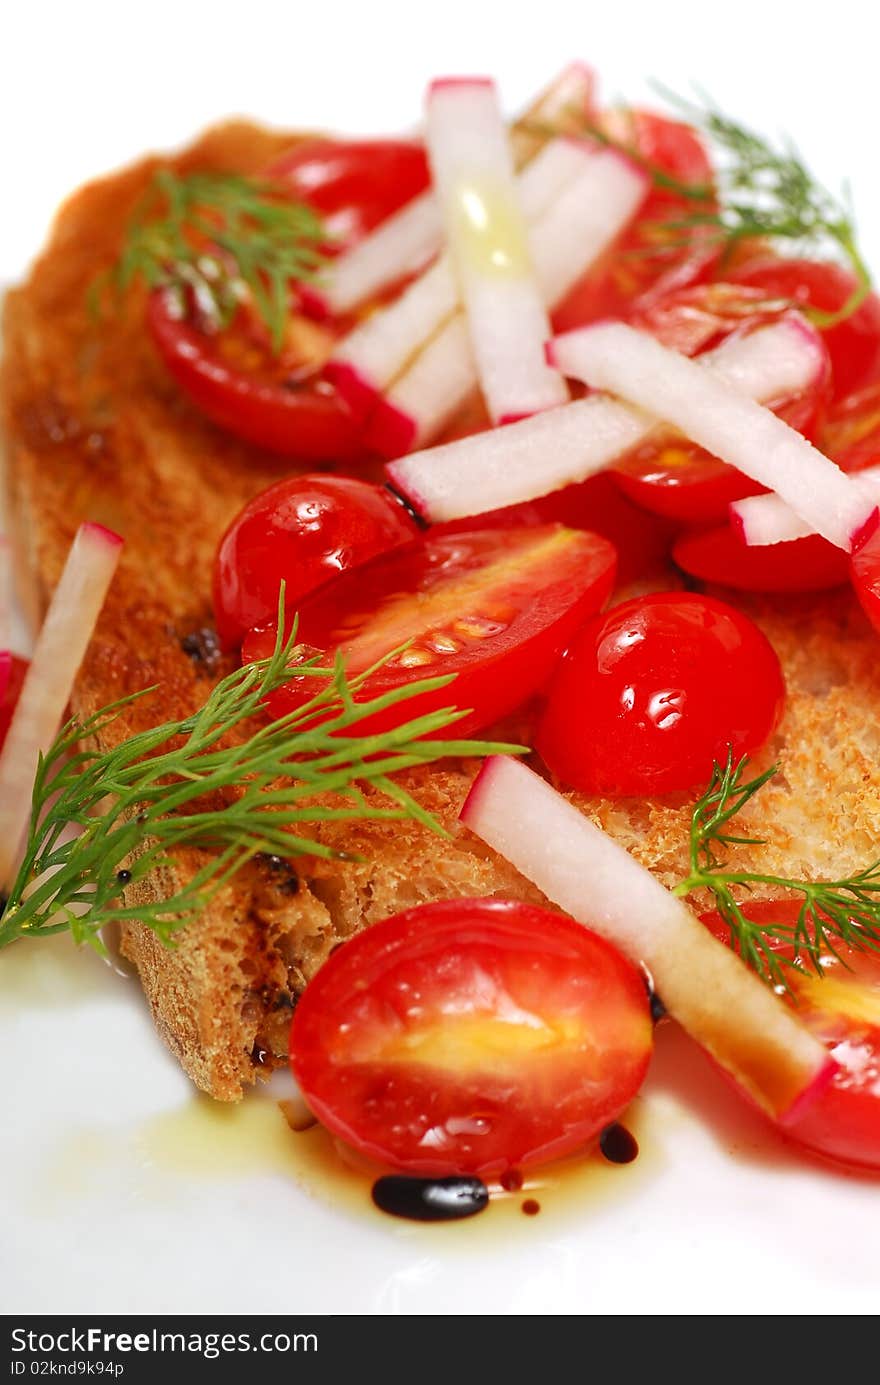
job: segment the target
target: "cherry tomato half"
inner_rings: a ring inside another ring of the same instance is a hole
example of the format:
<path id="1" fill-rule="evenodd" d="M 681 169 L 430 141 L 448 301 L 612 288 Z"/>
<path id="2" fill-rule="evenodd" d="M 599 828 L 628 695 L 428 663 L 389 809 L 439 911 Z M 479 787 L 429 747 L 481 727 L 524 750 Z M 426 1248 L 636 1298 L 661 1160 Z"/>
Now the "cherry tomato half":
<path id="1" fill-rule="evenodd" d="M 650 1009 L 644 980 L 636 968 L 604 940 L 567 917 L 517 902 L 478 898 L 423 905 L 367 928 L 334 952 L 307 987 L 295 1010 L 290 1039 L 291 1067 L 312 1111 L 329 1129 L 369 1157 L 413 1173 L 498 1175 L 511 1167 L 554 1159 L 585 1145 L 624 1110 L 643 1082 L 653 1042 Z"/>
<path id="2" fill-rule="evenodd" d="M 307 475 L 287 478 L 266 489 L 249 502 L 228 528 L 219 546 L 215 562 L 213 590 L 217 630 L 226 648 L 238 646 L 249 629 L 277 618 L 280 583 L 285 581 L 287 609 L 295 611 L 302 597 L 332 577 L 390 549 L 415 541 L 420 532 L 400 503 L 384 487 L 343 476 Z"/>
<path id="3" fill-rule="evenodd" d="M 328 235 L 328 250 L 338 253 L 349 248 L 429 186 L 430 175 L 424 147 L 415 141 L 395 139 L 373 139 L 349 141 L 330 139 L 309 139 L 296 144 L 266 170 L 267 176 L 289 186 L 293 198 L 306 203 L 322 215 Z"/>
<path id="4" fill-rule="evenodd" d="M 614 476 L 628 497 L 652 512 L 675 519 L 702 523 L 725 518 L 730 501 L 761 492 L 763 487 L 680 435 L 666 433 L 641 445 L 614 468 Z M 655 295 L 635 303 L 627 318 L 632 324 L 655 335 L 664 344 L 690 357 L 711 349 L 735 332 L 743 333 L 778 319 L 787 306 L 768 299 L 764 290 L 720 282 L 678 290 L 659 297 Z M 769 406 L 794 428 L 812 439 L 821 421 L 830 388 L 830 363 L 826 370 L 819 370 L 809 388 L 792 398 L 770 402 Z"/>
<path id="5" fill-rule="evenodd" d="M 552 681 L 534 744 L 552 772 L 565 785 L 588 792 L 612 795 L 652 795 L 690 788 L 709 780 L 714 762 L 725 763 L 730 747 L 737 758 L 763 745 L 777 725 L 784 701 L 784 681 L 778 658 L 763 633 L 744 614 L 713 598 L 693 593 L 658 593 L 627 601 L 591 621 L 570 645 Z"/>
<path id="6" fill-rule="evenodd" d="M 622 586 L 660 570 L 668 556 L 676 530 L 675 524 L 638 507 L 622 493 L 609 472 L 603 472 L 540 498 L 461 520 L 452 521 L 432 527 L 433 534 L 457 533 L 478 526 L 482 529 L 509 528 L 523 525 L 534 526 L 558 523 L 599 534 L 613 543 L 617 552 L 617 585 Z"/>
<path id="7" fill-rule="evenodd" d="M 554 329 L 559 333 L 602 317 L 621 316 L 632 301 L 669 275 L 678 286 L 704 276 L 717 259 L 717 254 L 701 250 L 697 234 L 686 249 L 681 249 L 681 229 L 661 230 L 661 225 L 712 208 L 713 201 L 697 201 L 669 188 L 655 186 L 647 197 L 635 221 L 598 265 L 576 286 L 553 316 Z M 648 165 L 695 189 L 711 188 L 713 177 L 710 161 L 695 131 L 687 125 L 646 111 L 607 111 L 601 120 L 610 136 L 639 155 Z"/>
<path id="8" fill-rule="evenodd" d="M 849 558 L 843 551 L 815 534 L 795 541 L 763 546 L 746 546 L 728 524 L 680 536 L 673 547 L 673 560 L 684 571 L 701 580 L 741 590 L 779 593 L 824 590 L 845 584 L 849 575 Z"/>
<path id="9" fill-rule="evenodd" d="M 151 295 L 147 318 L 153 339 L 172 378 L 203 414 L 237 437 L 282 455 L 307 460 L 355 461 L 365 455 L 358 427 L 347 405 L 329 383 L 306 376 L 300 379 L 283 354 L 276 358 L 243 311 L 225 331 L 212 335 L 177 315 L 169 294 L 158 290 Z"/>
<path id="10" fill-rule="evenodd" d="M 787 978 L 792 993 L 786 998 L 806 1026 L 824 1044 L 839 1065 L 832 1081 L 793 1124 L 786 1124 L 785 1135 L 809 1149 L 844 1163 L 875 1169 L 880 1168 L 880 955 L 837 945 L 838 956 L 823 956 L 821 978 L 806 966 L 788 969 Z M 790 899 L 779 901 L 761 901 L 742 905 L 744 914 L 755 922 L 792 928 L 797 922 L 800 902 Z M 729 941 L 728 929 L 717 913 L 704 914 L 702 920 L 722 941 Z M 791 958 L 794 950 L 778 938 L 770 943 L 774 951 Z"/>
<path id="11" fill-rule="evenodd" d="M 800 258 L 781 258 L 765 255 L 732 271 L 729 276 L 734 282 L 758 288 L 770 297 L 784 299 L 801 308 L 813 307 L 825 312 L 835 312 L 847 302 L 856 287 L 856 280 L 852 273 L 835 264 Z M 832 366 L 835 397 L 840 397 L 862 388 L 880 378 L 880 298 L 872 293 L 856 312 L 834 327 L 823 331 Z"/>
<path id="12" fill-rule="evenodd" d="M 605 603 L 614 581 L 614 548 L 599 536 L 554 526 L 434 536 L 430 533 L 422 544 L 389 553 L 326 585 L 301 605 L 299 632 L 304 644 L 318 650 L 343 653 L 349 673 L 362 672 L 408 641 L 412 642 L 369 679 L 363 696 L 377 696 L 423 678 L 454 673 L 455 684 L 404 702 L 369 720 L 370 731 L 400 724 L 402 711 L 407 719 L 453 704 L 470 712 L 454 725 L 454 736 L 467 735 L 516 709 L 546 683 L 561 650 L 580 625 Z M 301 676 L 268 698 L 270 713 L 280 717 L 314 695 L 314 680 Z M 275 632 L 272 626 L 250 632 L 241 651 L 245 662 L 267 655 L 274 646 Z"/>
<path id="13" fill-rule="evenodd" d="M 866 614 L 876 629 L 880 633 L 880 531 L 876 531 L 854 556 L 849 564 L 854 590 Z"/>

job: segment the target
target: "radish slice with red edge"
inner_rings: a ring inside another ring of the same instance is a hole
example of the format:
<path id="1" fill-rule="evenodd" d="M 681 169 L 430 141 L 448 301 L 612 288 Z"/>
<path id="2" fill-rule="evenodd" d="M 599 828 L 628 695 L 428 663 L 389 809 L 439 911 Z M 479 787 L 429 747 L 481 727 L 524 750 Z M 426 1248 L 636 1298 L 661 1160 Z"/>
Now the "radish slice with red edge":
<path id="1" fill-rule="evenodd" d="M 0 883 L 6 890 L 13 884 L 20 845 L 30 813 L 32 788 L 39 754 L 47 752 L 58 729 L 120 557 L 123 539 L 99 524 L 83 523 L 78 530 L 42 625 L 0 758 Z"/>
<path id="2" fill-rule="evenodd" d="M 782 1125 L 795 1121 L 832 1080 L 837 1066 L 824 1047 L 730 949 L 711 936 L 687 906 L 668 891 L 623 848 L 527 766 L 509 757 L 495 756 L 484 762 L 461 812 L 461 821 L 573 917 L 617 946 L 631 961 L 645 965 L 666 1009 L 760 1108 Z"/>
<path id="3" fill-rule="evenodd" d="M 530 227 L 530 243 L 535 269 L 547 307 L 553 310 L 629 222 L 646 194 L 647 184 L 643 174 L 613 150 L 596 152 L 569 140 L 569 146 L 581 152 L 581 172 Z M 435 335 L 379 400 L 368 422 L 365 438 L 368 445 L 385 457 L 397 457 L 417 446 L 424 446 L 452 419 L 478 387 L 478 375 L 469 341 L 461 346 L 467 334 L 464 316 L 459 312 Z"/>
<path id="4" fill-rule="evenodd" d="M 318 283 L 308 285 L 303 306 L 319 317 L 346 314 L 426 265 L 438 253 L 442 240 L 442 222 L 433 192 L 423 192 L 327 267 Z M 512 138 L 515 159 L 519 166 L 534 155 L 544 136 L 530 134 L 529 127 L 573 127 L 591 109 L 594 86 L 594 75 L 584 64 L 574 63 L 567 67 L 526 113 L 523 119 L 524 130 L 513 129 Z"/>
<path id="5" fill-rule="evenodd" d="M 655 338 L 620 322 L 603 322 L 557 337 L 548 348 L 548 359 L 568 376 L 615 395 L 679 428 L 689 439 L 782 497 L 811 528 L 840 548 L 851 552 L 877 524 L 877 507 L 841 469 L 780 418 L 698 364 L 661 345 Z"/>
<path id="6" fill-rule="evenodd" d="M 4 696 L 8 686 L 12 669 L 12 655 L 11 650 L 13 583 L 11 545 L 5 536 L 0 536 L 0 701 Z"/>
<path id="7" fill-rule="evenodd" d="M 730 507 L 731 524 L 740 539 L 748 546 L 765 546 L 789 542 L 805 537 L 815 532 L 779 495 L 773 493 L 733 502 Z M 850 476 L 853 484 L 862 490 L 867 503 L 880 504 L 880 466 L 872 466 Z"/>
<path id="8" fill-rule="evenodd" d="M 437 523 L 475 515 L 542 496 L 608 468 L 633 447 L 644 442 L 659 425 L 656 420 L 608 397 L 597 395 L 492 432 L 485 432 L 398 459 L 387 467 L 388 480 L 425 519 Z M 793 314 L 775 323 L 732 337 L 698 359 L 697 371 L 714 375 L 745 396 L 761 399 L 785 398 L 803 390 L 824 367 L 824 355 L 814 331 Z"/>
<path id="9" fill-rule="evenodd" d="M 435 190 L 442 215 L 446 240 L 467 319 L 482 392 L 494 423 L 548 409 L 569 399 L 563 376 L 546 360 L 543 345 L 549 333 L 549 321 L 529 249 L 525 220 L 517 197 L 511 150 L 494 83 L 487 79 L 436 80 L 430 87 L 427 100 L 426 139 Z"/>
<path id="10" fill-rule="evenodd" d="M 449 254 L 444 254 L 389 304 L 375 312 L 340 341 L 325 368 L 325 375 L 334 383 L 354 411 L 363 417 L 380 398 L 383 391 L 459 308 L 459 290 Z M 526 221 L 535 221 L 582 171 L 591 157 L 591 150 L 581 142 L 569 139 L 554 139 L 544 146 L 519 176 L 517 188 Z"/>

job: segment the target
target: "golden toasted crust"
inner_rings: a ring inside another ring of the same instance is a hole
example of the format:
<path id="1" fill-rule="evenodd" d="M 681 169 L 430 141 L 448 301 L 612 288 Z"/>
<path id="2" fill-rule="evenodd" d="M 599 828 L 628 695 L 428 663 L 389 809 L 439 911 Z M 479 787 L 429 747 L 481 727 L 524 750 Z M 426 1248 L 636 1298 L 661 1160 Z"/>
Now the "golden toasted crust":
<path id="1" fill-rule="evenodd" d="M 118 319 L 95 322 L 85 306 L 88 285 L 116 254 L 123 225 L 156 163 L 149 161 L 80 190 L 61 210 L 49 246 L 24 287 L 10 294 L 6 303 L 2 401 L 8 482 L 19 562 L 35 613 L 46 604 L 78 522 L 95 519 L 125 535 L 126 552 L 73 695 L 75 711 L 85 715 L 131 691 L 158 683 L 158 696 L 134 705 L 106 734 L 115 738 L 194 709 L 228 664 L 186 653 L 181 642 L 210 626 L 210 571 L 217 539 L 243 502 L 294 467 L 221 433 L 190 408 L 165 373 L 143 328 L 142 302 L 134 300 Z M 316 834 L 328 844 L 363 857 L 363 863 L 302 857 L 296 874 L 256 862 L 219 895 L 168 951 L 140 926 L 125 929 L 123 950 L 136 963 L 160 1033 L 195 1082 L 218 1098 L 231 1100 L 285 1049 L 287 1022 L 295 995 L 337 942 L 383 916 L 425 900 L 486 893 L 541 900 L 532 886 L 455 823 L 475 767 L 449 764 L 409 774 L 406 785 L 450 831 L 439 839 L 417 824 L 323 824 Z M 782 728 L 760 762 L 778 755 L 783 771 L 742 816 L 749 835 L 766 836 L 769 845 L 740 855 L 775 872 L 812 876 L 836 874 L 873 858 L 880 833 L 880 674 L 875 637 L 847 592 L 827 596 L 747 603 L 777 648 L 785 669 L 790 698 Z M 575 799 L 669 884 L 686 868 L 688 802 Z M 184 165 L 255 171 L 292 140 L 237 122 L 211 131 L 177 161 Z M 197 868 L 200 857 L 191 851 L 135 889 L 161 898 Z"/>

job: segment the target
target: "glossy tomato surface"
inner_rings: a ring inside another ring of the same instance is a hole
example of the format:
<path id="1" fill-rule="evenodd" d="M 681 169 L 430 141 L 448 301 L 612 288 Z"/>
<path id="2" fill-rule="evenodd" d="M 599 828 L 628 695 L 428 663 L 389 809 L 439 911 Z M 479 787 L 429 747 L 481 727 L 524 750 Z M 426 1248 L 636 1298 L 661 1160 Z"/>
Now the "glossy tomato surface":
<path id="1" fill-rule="evenodd" d="M 725 763 L 730 748 L 736 758 L 761 746 L 775 729 L 784 703 L 784 682 L 778 658 L 763 633 L 742 613 L 714 598 L 693 593 L 658 593 L 627 601 L 591 621 L 571 643 L 550 685 L 546 708 L 538 728 L 535 746 L 552 772 L 565 786 L 613 796 L 652 795 L 692 788 L 709 780 L 714 762 Z"/>
<path id="2" fill-rule="evenodd" d="M 815 308 L 832 314 L 842 308 L 856 288 L 856 281 L 851 272 L 835 264 L 802 258 L 783 258 L 767 255 L 745 264 L 729 274 L 735 282 L 758 288 L 770 296 L 785 300 L 802 309 Z M 835 326 L 821 330 L 831 359 L 835 396 L 840 397 L 862 388 L 880 378 L 880 298 L 872 293 L 856 312 Z"/>
<path id="3" fill-rule="evenodd" d="M 850 567 L 853 586 L 862 607 L 876 629 L 880 632 L 880 531 L 876 531 L 851 559 Z"/>
<path id="4" fill-rule="evenodd" d="M 730 502 L 759 492 L 764 488 L 680 435 L 667 432 L 646 441 L 614 468 L 614 474 L 623 491 L 634 501 L 654 513 L 684 521 L 701 523 L 724 519 Z M 627 318 L 635 326 L 656 336 L 664 345 L 693 357 L 712 349 L 731 336 L 743 334 L 777 320 L 787 308 L 785 302 L 770 300 L 760 288 L 718 282 L 673 291 L 662 295 L 652 294 L 634 304 Z M 825 369 L 818 369 L 809 387 L 793 397 L 768 401 L 768 406 L 794 428 L 811 439 L 818 433 L 831 388 L 831 368 L 826 356 Z"/>
<path id="5" fill-rule="evenodd" d="M 417 540 L 420 532 L 403 507 L 385 487 L 352 478 L 319 474 L 288 477 L 257 495 L 233 521 L 220 543 L 215 561 L 213 591 L 216 625 L 223 644 L 229 648 L 238 646 L 249 629 L 277 618 L 280 586 L 284 581 L 287 610 L 294 614 L 301 598 L 331 578 L 389 550 Z"/>
<path id="6" fill-rule="evenodd" d="M 839 1066 L 832 1080 L 793 1123 L 786 1123 L 785 1135 L 810 1150 L 851 1165 L 880 1169 L 880 954 L 838 946 L 839 956 L 826 955 L 822 960 L 822 977 L 804 965 L 787 970 L 791 994 L 786 998 L 800 1019 L 827 1048 Z M 798 900 L 747 902 L 742 910 L 749 919 L 764 925 L 777 925 L 790 929 L 796 925 L 799 911 Z M 723 941 L 730 940 L 727 928 L 716 912 L 703 916 L 703 922 Z M 779 939 L 770 941 L 772 949 L 790 958 L 793 949 Z"/>
<path id="7" fill-rule="evenodd" d="M 0 684 L 2 688 L 0 695 L 0 749 L 4 743 L 22 688 L 29 665 L 29 661 L 5 652 L 0 657 Z"/>
<path id="8" fill-rule="evenodd" d="M 639 971 L 604 940 L 563 915 L 515 902 L 475 898 L 424 905 L 368 927 L 333 952 L 306 989 L 295 1010 L 290 1039 L 291 1067 L 313 1113 L 334 1133 L 371 1158 L 413 1173 L 498 1175 L 508 1168 L 556 1158 L 584 1146 L 621 1113 L 642 1084 L 653 1044 L 647 988 Z"/>
<path id="9" fill-rule="evenodd" d="M 706 277 L 717 260 L 717 251 L 700 248 L 697 235 L 685 251 L 681 249 L 681 229 L 669 227 L 668 223 L 713 206 L 711 191 L 713 176 L 710 160 L 695 130 L 684 124 L 649 112 L 628 110 L 607 112 L 600 119 L 608 134 L 624 148 L 634 150 L 642 161 L 680 183 L 710 192 L 708 202 L 698 201 L 668 187 L 654 186 L 634 222 L 607 254 L 574 289 L 553 316 L 555 331 L 566 331 L 599 318 L 621 316 L 634 300 L 658 284 L 679 287 Z"/>
<path id="10" fill-rule="evenodd" d="M 453 705 L 469 712 L 453 727 L 456 737 L 482 728 L 517 708 L 547 682 L 561 650 L 586 619 L 603 605 L 613 586 L 615 566 L 614 548 L 599 536 L 554 526 L 427 536 L 422 544 L 387 554 L 324 586 L 300 607 L 300 638 L 314 650 L 325 651 L 328 664 L 340 649 L 350 675 L 360 672 L 410 642 L 370 678 L 363 695 L 377 695 L 427 677 L 454 673 L 454 684 L 409 700 L 370 720 L 370 730 L 400 724 L 400 720 Z M 269 697 L 269 712 L 278 717 L 303 704 L 314 693 L 314 681 L 301 676 Z M 271 626 L 250 633 L 242 647 L 244 662 L 266 656 L 275 645 L 275 630 Z"/>
<path id="11" fill-rule="evenodd" d="M 844 552 L 816 534 L 795 541 L 762 546 L 746 546 L 728 524 L 683 534 L 673 546 L 673 559 L 682 570 L 703 581 L 726 586 L 739 590 L 783 593 L 824 590 L 845 584 L 849 576 L 849 558 Z"/>
<path id="12" fill-rule="evenodd" d="M 359 428 L 346 404 L 332 386 L 308 373 L 300 375 L 301 362 L 291 363 L 283 354 L 277 358 L 249 315 L 243 312 L 223 332 L 211 333 L 177 315 L 173 297 L 162 291 L 152 293 L 148 309 L 148 325 L 164 364 L 182 391 L 211 421 L 245 441 L 282 455 L 303 460 L 358 461 L 364 454 Z"/>
<path id="13" fill-rule="evenodd" d="M 328 237 L 327 249 L 336 253 L 349 248 L 405 204 L 428 187 L 430 176 L 424 147 L 415 141 L 394 139 L 336 140 L 338 139 L 307 139 L 295 145 L 266 169 L 267 176 L 289 187 L 292 198 L 306 203 L 322 216 Z"/>

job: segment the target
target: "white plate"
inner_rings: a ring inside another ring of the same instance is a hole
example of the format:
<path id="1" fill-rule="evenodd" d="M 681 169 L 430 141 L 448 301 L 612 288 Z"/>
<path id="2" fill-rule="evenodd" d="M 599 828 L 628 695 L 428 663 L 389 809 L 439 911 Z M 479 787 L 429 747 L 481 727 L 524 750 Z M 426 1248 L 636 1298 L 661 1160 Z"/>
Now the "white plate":
<path id="1" fill-rule="evenodd" d="M 661 1030 L 652 1074 L 632 1116 L 643 1153 L 631 1167 L 589 1169 L 560 1189 L 537 1192 L 543 1212 L 527 1219 L 513 1200 L 466 1224 L 426 1227 L 396 1222 L 370 1209 L 367 1180 L 323 1177 L 314 1164 L 314 1135 L 292 1135 L 269 1098 L 250 1100 L 237 1112 L 208 1114 L 157 1040 L 138 987 L 62 940 L 16 947 L 0 959 L 0 1051 L 5 1055 L 4 1130 L 0 1143 L 0 1298 L 5 1312 L 72 1312 L 611 1313 L 874 1312 L 878 1301 L 877 1182 L 844 1175 L 797 1157 L 728 1091 L 698 1052 L 671 1026 Z M 19 16 L 19 50 L 59 66 L 39 75 L 15 63 L 3 81 L 8 120 L 34 133 L 13 174 L 35 199 L 0 243 L 0 273 L 16 273 L 41 232 L 49 204 L 81 176 L 150 144 L 171 142 L 225 109 L 250 109 L 293 124 L 315 120 L 367 129 L 410 122 L 423 78 L 434 70 L 496 70 L 514 102 L 545 79 L 589 32 L 588 11 L 553 0 L 541 4 L 541 31 L 517 31 L 509 5 L 444 5 L 449 24 L 413 34 L 411 12 L 401 4 L 350 5 L 333 30 L 347 34 L 344 50 L 330 55 L 298 15 L 290 46 L 261 41 L 277 6 L 250 4 L 248 31 L 236 27 L 237 64 L 193 64 L 201 7 L 175 7 L 170 46 L 165 23 L 150 24 L 142 37 L 157 50 L 114 79 L 111 6 L 77 6 L 77 35 L 109 78 L 85 101 L 61 37 L 47 52 L 39 40 L 40 7 Z M 723 45 L 706 29 L 703 4 L 611 7 L 602 14 L 601 50 L 592 54 L 609 90 L 641 93 L 640 74 L 653 70 L 680 87 L 693 75 L 762 129 L 786 122 L 829 180 L 874 164 L 874 122 L 868 104 L 876 46 L 865 39 L 865 8 L 835 5 L 835 25 L 801 12 L 796 43 L 790 16 L 746 1 Z M 880 209 L 872 175 L 854 181 L 863 223 L 880 246 Z M 362 77 L 364 51 L 386 66 Z M 822 69 L 822 97 L 817 99 L 811 55 Z M 163 99 L 153 100 L 160 67 Z"/>

